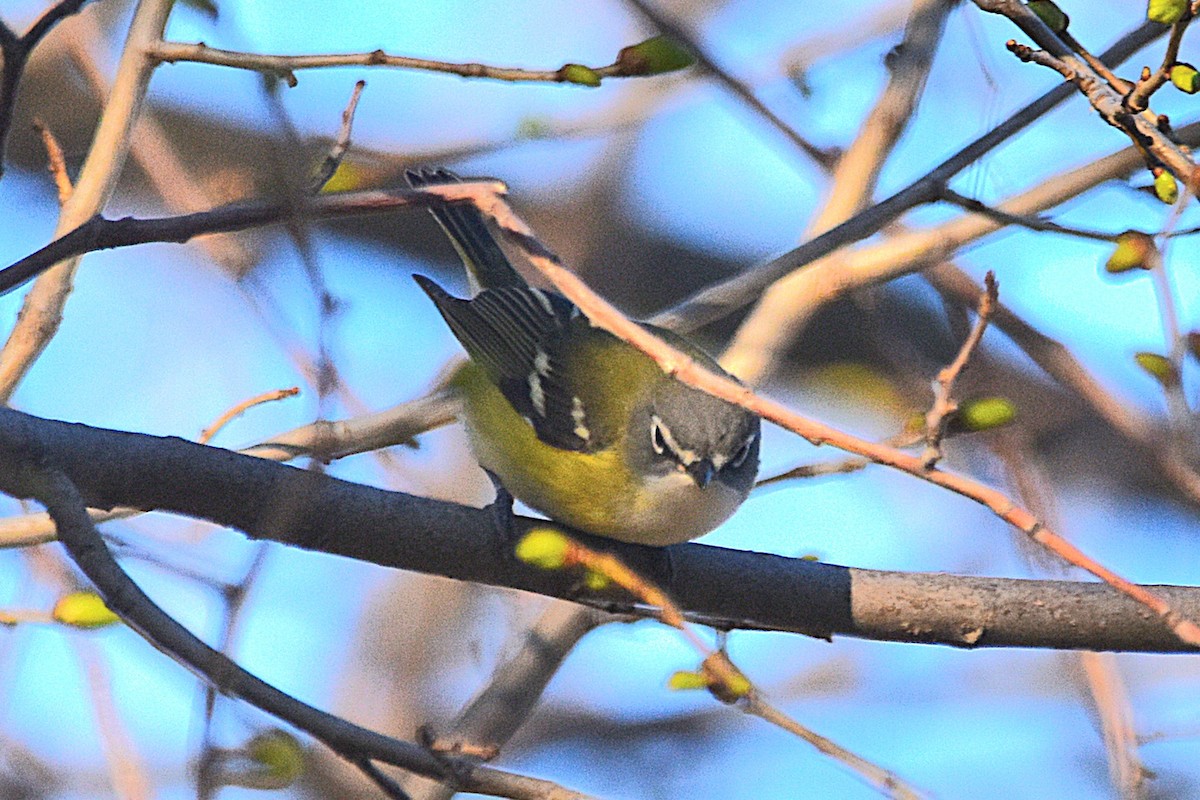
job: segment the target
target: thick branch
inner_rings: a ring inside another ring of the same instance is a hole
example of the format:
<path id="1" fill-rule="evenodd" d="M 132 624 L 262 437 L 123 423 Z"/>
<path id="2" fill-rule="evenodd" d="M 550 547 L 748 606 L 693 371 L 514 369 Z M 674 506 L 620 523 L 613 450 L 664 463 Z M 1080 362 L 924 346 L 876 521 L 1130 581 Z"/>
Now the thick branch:
<path id="1" fill-rule="evenodd" d="M 10 442 L 15 429 L 37 439 L 48 464 L 69 476 L 92 507 L 128 505 L 183 514 L 243 530 L 247 535 L 387 566 L 525 590 L 622 611 L 637 611 L 626 597 L 583 589 L 577 575 L 540 570 L 517 561 L 512 554 L 513 540 L 541 521 L 517 516 L 510 524 L 493 510 L 472 508 L 360 485 L 190 442 L 44 420 L 11 410 L 0 410 L 0 436 Z M 669 592 L 692 619 L 715 627 L 784 630 L 826 638 L 838 635 L 963 647 L 994 646 L 1191 653 L 1147 608 L 1100 584 L 1057 581 L 1036 581 L 861 570 L 772 555 L 690 544 L 658 549 L 581 536 L 590 546 L 613 551 L 648 580 Z M 1154 587 L 1181 615 L 1200 616 L 1200 587 Z"/>

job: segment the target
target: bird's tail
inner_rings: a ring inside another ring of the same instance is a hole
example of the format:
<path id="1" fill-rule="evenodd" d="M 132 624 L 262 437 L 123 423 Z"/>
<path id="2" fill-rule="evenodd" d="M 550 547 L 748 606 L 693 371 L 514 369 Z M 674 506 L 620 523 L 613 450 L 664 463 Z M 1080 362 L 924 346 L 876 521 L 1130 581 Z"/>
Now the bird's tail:
<path id="1" fill-rule="evenodd" d="M 465 265 L 473 295 L 481 290 L 513 286 L 527 286 L 526 282 L 514 268 L 489 230 L 484 217 L 478 209 L 468 204 L 432 206 L 430 212 L 451 240 Z M 407 170 L 406 178 L 410 186 L 415 188 L 461 182 L 461 177 L 443 168 Z"/>

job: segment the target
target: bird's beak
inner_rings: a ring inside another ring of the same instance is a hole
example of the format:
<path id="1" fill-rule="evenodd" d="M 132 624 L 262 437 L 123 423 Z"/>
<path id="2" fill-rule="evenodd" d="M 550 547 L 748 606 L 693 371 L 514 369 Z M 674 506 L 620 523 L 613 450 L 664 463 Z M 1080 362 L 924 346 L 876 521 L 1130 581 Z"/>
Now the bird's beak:
<path id="1" fill-rule="evenodd" d="M 692 478 L 698 487 L 702 489 L 706 488 L 711 481 L 715 474 L 715 468 L 712 462 L 708 459 L 699 459 L 686 467 L 686 471 Z"/>

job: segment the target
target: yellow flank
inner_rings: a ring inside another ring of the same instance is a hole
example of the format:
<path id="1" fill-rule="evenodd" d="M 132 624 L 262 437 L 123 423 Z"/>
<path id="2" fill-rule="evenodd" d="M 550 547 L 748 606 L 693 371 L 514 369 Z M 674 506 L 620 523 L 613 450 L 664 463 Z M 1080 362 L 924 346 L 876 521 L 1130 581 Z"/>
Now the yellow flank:
<path id="1" fill-rule="evenodd" d="M 595 533 L 623 538 L 614 528 L 633 505 L 635 491 L 630 468 L 623 463 L 617 448 L 609 447 L 595 453 L 566 451 L 541 442 L 531 425 L 520 416 L 478 365 L 470 361 L 455 375 L 454 384 L 465 394 L 465 424 L 474 452 L 481 465 L 496 474 L 511 493 L 529 505 L 570 526 Z M 553 497 L 547 490 L 554 486 Z"/>

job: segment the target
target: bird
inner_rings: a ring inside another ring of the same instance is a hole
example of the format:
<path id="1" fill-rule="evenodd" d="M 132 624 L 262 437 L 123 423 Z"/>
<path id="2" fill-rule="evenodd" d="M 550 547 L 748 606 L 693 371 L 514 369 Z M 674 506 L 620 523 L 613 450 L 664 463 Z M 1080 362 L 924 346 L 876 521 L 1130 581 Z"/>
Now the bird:
<path id="1" fill-rule="evenodd" d="M 462 400 L 464 425 L 474 457 L 512 496 L 557 522 L 586 533 L 644 545 L 665 546 L 693 540 L 722 524 L 745 501 L 757 477 L 762 424 L 757 414 L 679 382 L 638 349 L 593 324 L 572 302 L 559 293 L 530 285 L 514 268 L 475 205 L 438 203 L 429 209 L 453 244 L 467 270 L 472 297 L 458 298 L 424 275 L 414 275 L 470 358 L 450 382 Z M 692 342 L 668 330 L 640 322 L 647 329 L 713 372 L 727 376 L 715 360 Z M 407 171 L 408 184 L 416 189 L 462 181 L 455 173 L 440 167 Z"/>

